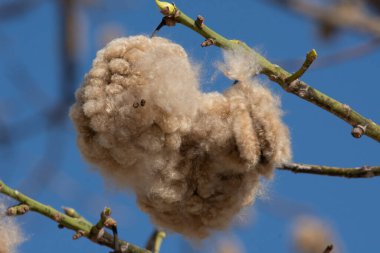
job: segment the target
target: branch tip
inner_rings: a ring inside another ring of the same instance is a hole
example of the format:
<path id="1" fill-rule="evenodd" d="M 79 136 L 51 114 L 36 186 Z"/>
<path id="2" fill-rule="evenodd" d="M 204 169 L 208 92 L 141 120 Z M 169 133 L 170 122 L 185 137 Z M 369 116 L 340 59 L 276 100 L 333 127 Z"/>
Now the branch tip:
<path id="1" fill-rule="evenodd" d="M 313 49 L 307 53 L 306 58 L 303 64 L 300 69 L 285 79 L 285 83 L 290 83 L 298 79 L 304 75 L 304 74 L 309 68 L 313 62 L 314 62 L 318 55 L 315 49 Z"/>
<path id="2" fill-rule="evenodd" d="M 146 245 L 146 248 L 154 253 L 159 253 L 162 243 L 166 236 L 166 234 L 164 231 L 154 230 L 154 231 L 150 237 Z"/>
<path id="3" fill-rule="evenodd" d="M 108 218 L 111 214 L 111 208 L 107 207 L 106 206 L 101 214 L 101 216 Z"/>
<path id="4" fill-rule="evenodd" d="M 175 13 L 176 9 L 175 5 L 170 3 L 157 0 L 155 0 L 156 3 L 159 8 L 161 13 L 166 16 L 173 15 Z"/>

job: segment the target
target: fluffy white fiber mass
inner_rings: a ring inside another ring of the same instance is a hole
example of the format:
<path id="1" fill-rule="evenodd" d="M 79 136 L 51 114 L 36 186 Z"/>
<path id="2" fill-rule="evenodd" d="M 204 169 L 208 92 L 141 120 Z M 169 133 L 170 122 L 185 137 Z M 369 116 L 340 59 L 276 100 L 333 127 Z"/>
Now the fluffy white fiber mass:
<path id="1" fill-rule="evenodd" d="M 5 216 L 6 210 L 5 202 L 3 198 L 0 198 L 0 253 L 13 253 L 17 252 L 17 248 L 21 243 L 25 241 L 24 235 L 23 234 L 18 224 L 14 221 L 14 217 L 9 217 Z"/>
<path id="2" fill-rule="evenodd" d="M 136 194 L 139 207 L 149 214 L 155 225 L 195 238 L 206 237 L 212 230 L 225 228 L 242 208 L 253 203 L 259 187 L 259 175 L 270 176 L 275 165 L 290 160 L 290 144 L 287 127 L 282 123 L 278 99 L 255 79 L 244 78 L 223 93 L 202 93 L 199 88 L 198 73 L 190 62 L 186 53 L 182 47 L 163 38 L 148 38 L 143 36 L 116 39 L 98 52 L 92 67 L 76 95 L 77 100 L 71 110 L 71 117 L 75 124 L 78 134 L 78 145 L 85 159 L 98 167 L 103 176 L 123 188 L 131 188 Z M 236 62 L 232 67 L 236 77 L 235 68 L 240 63 Z"/>

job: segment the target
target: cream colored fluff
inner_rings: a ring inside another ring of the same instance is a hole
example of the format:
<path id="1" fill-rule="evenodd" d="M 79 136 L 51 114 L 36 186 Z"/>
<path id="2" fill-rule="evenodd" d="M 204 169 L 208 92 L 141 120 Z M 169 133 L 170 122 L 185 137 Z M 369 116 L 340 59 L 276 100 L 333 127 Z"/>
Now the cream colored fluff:
<path id="1" fill-rule="evenodd" d="M 6 209 L 5 203 L 4 199 L 0 198 L 0 253 L 13 253 L 17 252 L 17 248 L 21 243 L 25 241 L 25 238 L 18 224 L 14 221 L 15 217 L 8 217 L 5 215 Z"/>
<path id="2" fill-rule="evenodd" d="M 197 72 L 191 64 L 186 53 L 182 47 L 162 38 L 148 38 L 143 36 L 115 39 L 98 53 L 92 68 L 86 76 L 83 84 L 76 93 L 77 101 L 71 109 L 71 116 L 78 131 L 78 145 L 85 159 L 97 166 L 104 177 L 124 188 L 130 188 L 135 191 L 140 208 L 149 214 L 153 222 L 157 225 L 193 238 L 203 238 L 213 230 L 226 228 L 236 214 L 244 207 L 253 203 L 259 186 L 259 175 L 270 176 L 275 165 L 290 159 L 290 143 L 287 129 L 282 122 L 278 101 L 270 92 L 255 79 L 246 78 L 223 93 L 202 93 L 199 88 Z"/>

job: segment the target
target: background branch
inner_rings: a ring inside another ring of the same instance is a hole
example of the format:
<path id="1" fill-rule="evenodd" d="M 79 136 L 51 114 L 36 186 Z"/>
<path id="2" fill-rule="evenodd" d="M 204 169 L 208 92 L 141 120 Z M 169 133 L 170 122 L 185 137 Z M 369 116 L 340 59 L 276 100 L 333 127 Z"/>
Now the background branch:
<path id="1" fill-rule="evenodd" d="M 359 4 L 349 1 L 344 2 L 326 6 L 319 4 L 312 3 L 311 1 L 297 0 L 270 0 L 270 1 L 297 13 L 320 22 L 324 25 L 332 26 L 334 28 L 339 28 L 351 30 L 357 32 L 371 35 L 376 37 L 380 37 L 380 19 L 379 17 L 365 12 L 363 7 Z"/>

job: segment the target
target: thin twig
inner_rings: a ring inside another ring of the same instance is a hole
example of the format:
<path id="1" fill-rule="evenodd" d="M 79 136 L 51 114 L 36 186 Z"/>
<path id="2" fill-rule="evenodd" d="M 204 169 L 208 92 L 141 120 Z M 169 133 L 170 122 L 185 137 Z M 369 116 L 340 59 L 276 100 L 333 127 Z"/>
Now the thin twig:
<path id="1" fill-rule="evenodd" d="M 229 40 L 208 27 L 204 23 L 201 30 L 195 23 L 195 20 L 189 17 L 176 7 L 174 8 L 177 14 L 175 18 L 177 22 L 193 30 L 206 38 L 213 38 L 216 46 L 220 47 L 227 50 L 239 50 L 253 55 L 258 63 L 261 67 L 261 73 L 266 75 L 273 81 L 279 84 L 284 90 L 293 94 L 305 100 L 314 104 L 338 117 L 354 127 L 360 125 L 367 126 L 366 130 L 364 134 L 379 142 L 380 142 L 380 126 L 371 120 L 363 116 L 350 108 L 350 110 L 347 110 L 348 106 L 332 98 L 312 87 L 303 81 L 293 82 L 290 84 L 285 80 L 291 76 L 291 74 L 279 66 L 272 63 L 264 57 L 241 41 L 238 43 L 234 40 Z"/>
<path id="2" fill-rule="evenodd" d="M 29 210 L 40 214 L 51 219 L 56 222 L 62 227 L 67 228 L 76 232 L 76 236 L 80 237 L 83 236 L 98 244 L 108 247 L 115 250 L 114 238 L 110 233 L 104 232 L 100 237 L 94 238 L 93 235 L 94 227 L 97 226 L 92 224 L 83 218 L 75 218 L 60 212 L 52 207 L 45 205 L 7 186 L 4 182 L 0 181 L 0 193 L 8 196 L 26 205 L 31 209 Z M 138 247 L 123 240 L 119 240 L 119 244 L 121 249 L 120 252 L 127 253 L 151 253 L 151 251 L 144 249 Z"/>
<path id="3" fill-rule="evenodd" d="M 354 168 L 345 168 L 328 166 L 316 165 L 303 164 L 295 163 L 286 163 L 276 169 L 290 171 L 294 173 L 300 173 L 329 176 L 349 178 L 370 178 L 380 176 L 380 166 L 365 166 Z"/>
<path id="4" fill-rule="evenodd" d="M 285 82 L 290 83 L 298 79 L 303 76 L 304 73 L 306 72 L 317 57 L 317 53 L 315 49 L 314 49 L 307 53 L 306 58 L 303 64 L 300 69 L 287 78 L 286 78 Z"/>
<path id="5" fill-rule="evenodd" d="M 146 248 L 154 253 L 159 253 L 161 246 L 161 245 L 163 241 L 166 236 L 166 233 L 162 231 L 156 230 L 152 233 L 152 234 L 148 241 L 146 245 Z"/>

